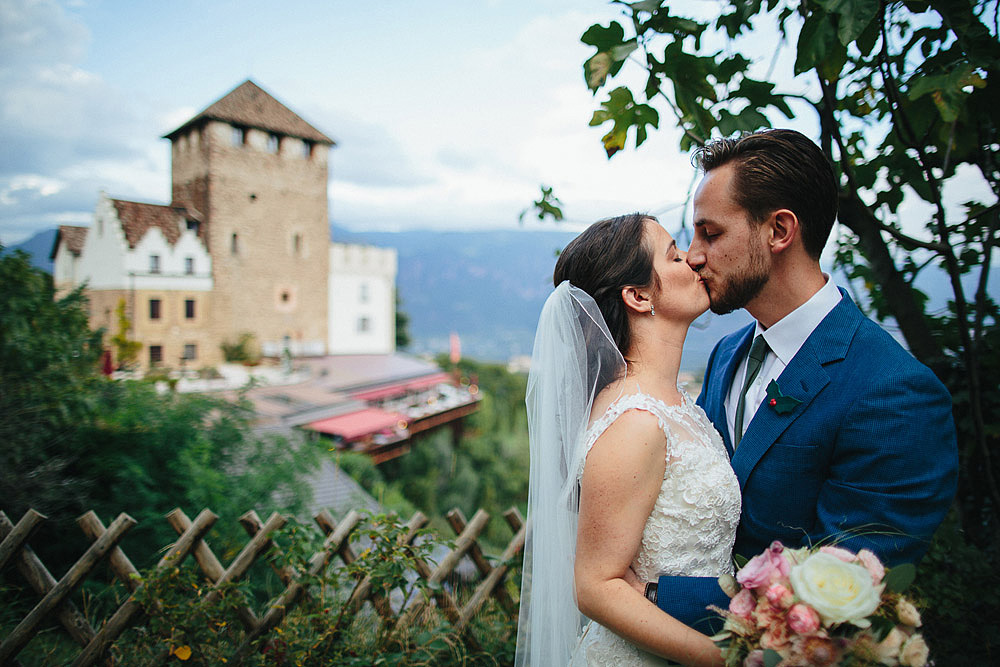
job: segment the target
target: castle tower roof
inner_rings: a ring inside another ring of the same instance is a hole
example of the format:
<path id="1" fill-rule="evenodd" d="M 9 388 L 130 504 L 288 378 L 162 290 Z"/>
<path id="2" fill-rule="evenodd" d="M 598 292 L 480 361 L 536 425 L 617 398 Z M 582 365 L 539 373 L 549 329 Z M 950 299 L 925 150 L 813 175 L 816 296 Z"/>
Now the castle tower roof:
<path id="1" fill-rule="evenodd" d="M 334 141 L 308 123 L 252 81 L 247 80 L 179 127 L 163 137 L 171 139 L 192 126 L 211 119 L 299 138 L 327 145 L 335 145 Z"/>

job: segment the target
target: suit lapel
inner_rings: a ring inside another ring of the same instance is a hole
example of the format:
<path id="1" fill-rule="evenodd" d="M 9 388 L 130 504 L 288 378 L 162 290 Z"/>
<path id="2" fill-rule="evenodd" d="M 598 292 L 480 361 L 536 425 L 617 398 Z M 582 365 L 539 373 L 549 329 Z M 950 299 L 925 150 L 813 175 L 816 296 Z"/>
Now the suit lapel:
<path id="1" fill-rule="evenodd" d="M 813 332 L 777 379 L 782 392 L 801 401 L 790 413 L 780 414 L 766 405 L 761 406 L 748 426 L 738 448 L 732 458 L 732 465 L 742 487 L 756 465 L 781 434 L 801 415 L 807 410 L 814 399 L 830 381 L 825 365 L 844 359 L 851 340 L 864 316 L 842 289 L 842 299 Z"/>

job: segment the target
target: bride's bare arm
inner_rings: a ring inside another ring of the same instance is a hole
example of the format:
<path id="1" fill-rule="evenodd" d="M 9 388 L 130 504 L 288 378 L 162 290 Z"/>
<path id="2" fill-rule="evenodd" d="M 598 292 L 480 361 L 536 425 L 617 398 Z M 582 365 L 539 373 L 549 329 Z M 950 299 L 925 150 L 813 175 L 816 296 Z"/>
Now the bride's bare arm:
<path id="1" fill-rule="evenodd" d="M 626 581 L 627 571 L 640 548 L 643 529 L 659 494 L 666 466 L 666 441 L 655 416 L 642 410 L 629 410 L 608 427 L 588 454 L 581 483 L 580 507 L 575 565 L 575 582 L 578 606 L 585 615 L 647 650 L 687 665 L 723 665 L 720 650 L 709 638 L 661 611 Z"/>

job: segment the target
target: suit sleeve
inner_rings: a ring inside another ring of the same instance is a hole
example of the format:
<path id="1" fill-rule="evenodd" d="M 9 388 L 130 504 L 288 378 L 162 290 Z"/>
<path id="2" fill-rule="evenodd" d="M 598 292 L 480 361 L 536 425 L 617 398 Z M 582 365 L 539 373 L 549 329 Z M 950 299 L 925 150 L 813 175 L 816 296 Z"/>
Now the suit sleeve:
<path id="1" fill-rule="evenodd" d="M 657 606 L 678 620 L 707 635 L 714 635 L 722 629 L 722 617 L 706 608 L 711 604 L 724 609 L 728 608 L 729 598 L 721 588 L 716 577 L 659 576 L 657 583 Z"/>
<path id="2" fill-rule="evenodd" d="M 885 369 L 870 369 L 873 384 L 853 402 L 838 433 L 827 478 L 821 488 L 817 503 L 817 524 L 810 537 L 813 543 L 829 536 L 847 537 L 838 542 L 850 550 L 871 549 L 888 564 L 917 561 L 927 549 L 934 532 L 946 514 L 956 491 L 958 460 L 951 396 L 927 367 L 913 363 L 908 371 L 878 372 Z"/>
<path id="3" fill-rule="evenodd" d="M 657 607 L 684 623 L 708 635 L 716 634 L 722 627 L 722 618 L 706 608 L 711 604 L 724 609 L 728 607 L 729 599 L 719 585 L 716 577 L 660 576 L 657 581 Z M 706 411 L 707 389 L 712 379 L 713 368 L 718 348 L 717 344 L 709 357 L 703 381 L 702 388 L 696 403 Z"/>

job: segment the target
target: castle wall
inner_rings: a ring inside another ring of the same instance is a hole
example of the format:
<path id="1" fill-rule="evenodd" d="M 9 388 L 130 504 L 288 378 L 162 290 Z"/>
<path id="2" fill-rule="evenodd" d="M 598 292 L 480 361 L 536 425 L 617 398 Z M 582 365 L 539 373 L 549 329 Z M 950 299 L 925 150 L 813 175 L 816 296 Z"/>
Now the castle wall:
<path id="1" fill-rule="evenodd" d="M 208 246 L 211 252 L 214 290 L 211 327 L 216 336 L 235 341 L 242 332 L 253 332 L 264 354 L 278 356 L 287 346 L 293 355 L 321 355 L 326 352 L 328 308 L 327 291 L 329 231 L 327 209 L 327 145 L 312 144 L 307 156 L 304 142 L 290 137 L 278 137 L 276 151 L 272 150 L 274 140 L 268 133 L 251 128 L 242 129 L 243 138 L 234 142 L 234 126 L 212 120 L 174 140 L 173 171 L 175 197 L 187 192 L 196 208 L 202 193 Z"/>
<path id="2" fill-rule="evenodd" d="M 328 349 L 330 354 L 389 354 L 395 350 L 395 280 L 397 269 L 397 255 L 395 249 L 333 243 L 330 247 L 329 302 L 330 319 Z"/>

